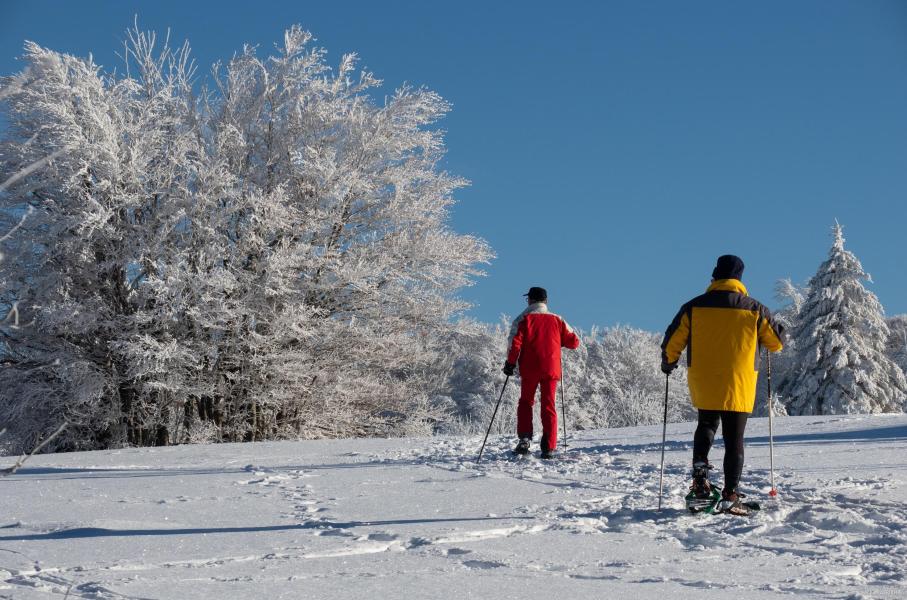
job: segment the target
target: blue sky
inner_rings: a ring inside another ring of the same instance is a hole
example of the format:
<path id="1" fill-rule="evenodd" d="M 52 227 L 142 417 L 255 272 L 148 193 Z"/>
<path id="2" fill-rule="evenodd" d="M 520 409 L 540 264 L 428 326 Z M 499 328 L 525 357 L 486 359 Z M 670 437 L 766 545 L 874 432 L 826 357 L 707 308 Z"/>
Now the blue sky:
<path id="1" fill-rule="evenodd" d="M 310 29 L 334 62 L 351 50 L 391 88 L 405 82 L 431 87 L 454 104 L 442 125 L 448 132 L 448 169 L 473 181 L 460 195 L 451 220 L 455 229 L 484 237 L 498 253 L 486 276 L 462 295 L 478 305 L 470 314 L 486 322 L 522 309 L 521 293 L 532 284 L 548 287 L 553 309 L 578 326 L 625 324 L 662 331 L 680 304 L 705 288 L 716 256 L 737 253 L 748 264 L 744 280 L 753 295 L 772 307 L 776 279 L 807 280 L 827 254 L 836 217 L 845 227 L 847 246 L 861 259 L 888 314 L 907 313 L 904 230 L 907 223 L 907 3 L 898 1 L 698 2 L 274 2 L 52 2 L 3 2 L 0 24 L 0 74 L 14 73 L 24 39 L 80 56 L 91 52 L 104 67 L 116 67 L 124 31 L 138 13 L 142 28 L 171 31 L 173 40 L 189 39 L 203 72 L 214 60 L 227 59 L 247 41 L 267 52 L 292 23 Z"/>

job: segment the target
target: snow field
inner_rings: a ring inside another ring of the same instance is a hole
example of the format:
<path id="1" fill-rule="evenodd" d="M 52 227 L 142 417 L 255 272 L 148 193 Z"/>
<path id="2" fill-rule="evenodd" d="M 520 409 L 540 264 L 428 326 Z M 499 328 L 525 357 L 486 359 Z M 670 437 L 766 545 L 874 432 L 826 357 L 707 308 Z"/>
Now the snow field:
<path id="1" fill-rule="evenodd" d="M 186 599 L 203 598 L 540 598 L 544 597 L 599 598 L 630 594 L 635 598 L 773 598 L 791 595 L 808 598 L 890 599 L 907 597 L 907 502 L 903 501 L 907 470 L 907 415 L 866 417 L 792 417 L 775 421 L 778 502 L 769 504 L 767 422 L 754 418 L 749 427 L 744 486 L 750 497 L 765 503 L 765 510 L 751 518 L 687 515 L 681 500 L 687 488 L 693 423 L 668 426 L 665 510 L 656 512 L 661 426 L 589 431 L 571 436 L 571 449 L 561 461 L 510 460 L 511 438 L 493 438 L 480 465 L 472 462 L 482 439 L 454 437 L 380 440 L 338 440 L 138 449 L 34 457 L 17 475 L 0 479 L 0 598 Z M 712 452 L 712 462 L 721 464 L 721 445 Z"/>

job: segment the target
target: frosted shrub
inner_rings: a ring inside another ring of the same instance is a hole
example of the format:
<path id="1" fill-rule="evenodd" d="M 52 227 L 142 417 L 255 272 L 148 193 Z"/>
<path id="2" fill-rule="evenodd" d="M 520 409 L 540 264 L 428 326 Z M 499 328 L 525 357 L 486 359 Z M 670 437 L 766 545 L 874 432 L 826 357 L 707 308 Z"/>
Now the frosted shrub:
<path id="1" fill-rule="evenodd" d="M 623 326 L 580 333 L 582 343 L 576 351 L 563 352 L 568 428 L 572 430 L 606 427 L 618 427 L 661 423 L 663 418 L 665 379 L 659 368 L 661 335 Z M 504 379 L 500 371 L 506 354 L 507 319 L 495 327 L 474 325 L 469 335 L 459 334 L 451 347 L 446 401 L 452 405 L 456 420 L 446 424 L 444 432 L 482 433 L 488 425 Z M 669 420 L 673 422 L 688 420 L 694 417 L 688 394 L 685 368 L 682 364 L 672 377 L 669 393 Z M 515 418 L 520 380 L 512 378 L 492 431 L 506 434 L 515 432 Z M 559 386 L 557 408 L 562 409 Z"/>
<path id="2" fill-rule="evenodd" d="M 0 181 L 49 156 L 54 159 L 16 179 L 0 196 L 0 215 L 11 224 L 26 210 L 32 216 L 1 243 L 0 304 L 18 307 L 18 327 L 8 319 L 1 326 L 3 368 L 0 372 L 0 424 L 20 446 L 58 426 L 58 416 L 73 423 L 55 442 L 57 449 L 302 437 L 390 434 L 424 431 L 444 415 L 427 400 L 437 379 L 427 368 L 439 360 L 442 340 L 465 305 L 454 293 L 472 281 L 491 254 L 484 241 L 452 232 L 447 225 L 454 192 L 467 182 L 439 169 L 445 142 L 435 124 L 450 107 L 433 91 L 403 87 L 380 105 L 369 94 L 381 83 L 370 72 L 356 72 L 356 55 L 345 55 L 334 69 L 302 28 L 292 27 L 275 55 L 263 59 L 250 46 L 212 73 L 212 89 L 197 88 L 188 46 L 155 50 L 155 35 L 131 31 L 121 74 L 107 74 L 92 62 L 27 43 L 24 72 L 4 82 L 0 109 L 9 126 L 0 144 Z"/>

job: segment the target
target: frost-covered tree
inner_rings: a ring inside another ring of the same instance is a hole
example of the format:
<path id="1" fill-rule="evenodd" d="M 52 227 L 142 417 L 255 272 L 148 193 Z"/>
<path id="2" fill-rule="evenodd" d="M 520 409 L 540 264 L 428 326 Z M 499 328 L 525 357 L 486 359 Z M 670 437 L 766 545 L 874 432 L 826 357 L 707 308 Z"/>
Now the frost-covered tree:
<path id="1" fill-rule="evenodd" d="M 789 279 L 782 279 L 777 282 L 775 288 L 775 297 L 782 303 L 782 307 L 774 313 L 774 317 L 787 329 L 793 328 L 797 317 L 800 313 L 809 293 L 809 285 L 799 285 L 795 284 Z"/>
<path id="2" fill-rule="evenodd" d="M 451 418 L 438 429 L 445 433 L 472 434 L 483 433 L 488 426 L 505 379 L 501 369 L 506 355 L 510 322 L 503 320 L 495 325 L 473 322 L 463 322 L 458 330 L 448 335 L 444 343 L 449 352 L 439 365 L 445 379 L 444 384 L 438 387 L 440 394 L 434 399 L 436 403 L 447 407 L 446 412 Z M 497 414 L 492 431 L 496 433 L 511 433 L 516 431 L 516 416 L 515 409 L 520 389 L 515 377 L 511 379 L 502 399 L 502 408 Z"/>
<path id="3" fill-rule="evenodd" d="M 20 320 L 33 326 L 1 326 L 3 367 L 0 373 L 0 424 L 23 448 L 65 419 L 71 423 L 56 445 L 68 449 L 206 441 L 427 432 L 443 414 L 430 400 L 439 379 L 431 367 L 444 355 L 442 343 L 465 304 L 454 294 L 474 278 L 491 254 L 484 241 L 450 231 L 447 222 L 454 194 L 466 182 L 440 169 L 444 140 L 436 124 L 449 105 L 433 91 L 403 87 L 380 105 L 369 95 L 381 82 L 368 72 L 356 73 L 356 56 L 347 54 L 333 70 L 306 31 L 293 26 L 275 55 L 261 59 L 250 46 L 213 74 L 214 87 L 197 94 L 188 46 L 155 50 L 154 34 L 130 31 L 122 74 L 105 74 L 95 63 L 27 43 L 24 72 L 5 82 L 0 107 L 8 125 L 0 146 L 0 179 L 52 155 L 53 161 L 17 179 L 0 197 L 0 212 L 10 221 L 27 210 L 32 216 L 2 244 L 0 303 L 17 306 Z"/>
<path id="4" fill-rule="evenodd" d="M 661 338 L 658 334 L 626 326 L 618 326 L 602 329 L 594 328 L 589 334 L 583 336 L 583 344 L 577 352 L 567 354 L 565 368 L 570 394 L 577 406 L 567 413 L 574 428 L 619 427 L 661 423 L 664 415 L 665 378 L 659 367 Z M 685 421 L 693 414 L 686 383 L 686 369 L 685 364 L 671 377 L 668 396 L 669 422 Z"/>
<path id="5" fill-rule="evenodd" d="M 887 319 L 886 322 L 890 331 L 887 347 L 887 352 L 890 358 L 907 374 L 907 315 L 897 315 Z"/>
<path id="6" fill-rule="evenodd" d="M 665 379 L 659 368 L 661 338 L 659 334 L 622 326 L 603 329 L 594 328 L 588 333 L 579 332 L 582 342 L 577 350 L 564 353 L 564 389 L 567 400 L 567 425 L 570 430 L 655 424 L 662 422 Z M 459 332 L 449 345 L 452 357 L 447 364 L 449 373 L 444 401 L 450 404 L 449 412 L 458 417 L 446 425 L 445 430 L 454 433 L 482 433 L 488 425 L 503 382 L 501 370 L 506 353 L 509 321 L 505 320 L 495 327 L 477 324 L 470 332 Z M 689 420 L 693 415 L 686 384 L 686 368 L 682 365 L 672 377 L 669 393 L 669 422 Z M 515 412 L 519 391 L 518 381 L 512 381 L 503 401 L 492 432 L 515 433 Z M 559 385 L 557 411 L 563 410 Z"/>
<path id="7" fill-rule="evenodd" d="M 828 256 L 809 283 L 809 289 L 795 320 L 792 336 L 795 355 L 793 367 L 789 373 L 783 389 L 791 414 L 834 414 L 902 411 L 907 393 L 907 382 L 901 370 L 885 353 L 889 332 L 881 305 L 876 296 L 865 288 L 862 282 L 871 280 L 854 254 L 845 249 L 842 227 L 837 223 L 833 229 L 834 241 Z"/>
<path id="8" fill-rule="evenodd" d="M 752 416 L 763 417 L 768 416 L 768 380 L 767 366 L 770 360 L 772 373 L 772 398 L 773 414 L 777 416 L 787 415 L 787 408 L 780 390 L 784 389 L 788 378 L 794 371 L 796 353 L 795 340 L 788 336 L 785 340 L 784 352 L 778 353 L 764 353 L 757 386 L 757 395 Z M 775 297 L 780 303 L 780 308 L 772 313 L 783 326 L 787 332 L 793 330 L 798 315 L 809 292 L 808 284 L 797 285 L 787 278 L 777 281 L 775 288 Z"/>

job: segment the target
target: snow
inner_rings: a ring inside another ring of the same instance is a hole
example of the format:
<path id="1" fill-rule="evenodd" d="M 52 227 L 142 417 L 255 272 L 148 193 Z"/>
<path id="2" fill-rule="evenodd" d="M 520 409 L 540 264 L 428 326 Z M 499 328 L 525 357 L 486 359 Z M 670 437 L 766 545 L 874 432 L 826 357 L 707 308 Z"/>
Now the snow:
<path id="1" fill-rule="evenodd" d="M 572 434 L 569 452 L 561 461 L 509 460 L 510 437 L 492 438 L 481 465 L 473 462 L 481 437 L 337 440 L 167 447 L 35 456 L 17 474 L 0 479 L 0 597 L 22 599 L 60 597 L 105 599 L 138 598 L 454 598 L 631 597 L 635 600 L 671 598 L 771 598 L 793 594 L 806 598 L 894 599 L 907 596 L 906 415 L 777 418 L 775 442 L 779 502 L 769 505 L 767 420 L 754 418 L 749 427 L 744 490 L 767 507 L 753 518 L 688 515 L 681 504 L 688 478 L 693 423 L 668 426 L 665 510 L 656 512 L 661 426 L 589 431 Z M 720 464 L 721 446 L 712 451 L 712 461 Z"/>

